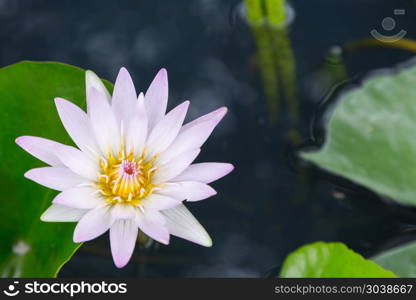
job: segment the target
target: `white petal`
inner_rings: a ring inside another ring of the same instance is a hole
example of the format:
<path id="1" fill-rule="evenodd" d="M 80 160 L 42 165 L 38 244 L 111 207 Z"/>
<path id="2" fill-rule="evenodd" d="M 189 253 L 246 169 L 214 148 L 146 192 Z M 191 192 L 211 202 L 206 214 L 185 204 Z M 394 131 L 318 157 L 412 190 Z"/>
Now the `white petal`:
<path id="1" fill-rule="evenodd" d="M 126 204 L 128 205 L 122 204 L 115 204 L 111 209 L 111 216 L 114 221 L 116 220 L 125 219 L 135 219 L 136 215 L 136 210 L 132 205 Z"/>
<path id="2" fill-rule="evenodd" d="M 149 130 L 153 129 L 154 126 L 162 119 L 165 114 L 167 106 L 168 98 L 168 81 L 167 72 L 165 69 L 161 69 L 155 77 L 148 89 L 145 95 L 145 104 L 148 117 L 149 121 Z"/>
<path id="3" fill-rule="evenodd" d="M 106 157 L 112 150 L 115 155 L 119 154 L 118 153 L 120 144 L 120 134 L 119 127 L 117 123 L 113 112 L 108 102 L 100 92 L 93 88 L 89 90 L 90 106 L 91 126 L 98 145 L 99 145 L 102 152 Z"/>
<path id="4" fill-rule="evenodd" d="M 210 197 L 216 195 L 216 191 L 208 185 L 200 182 L 188 181 L 183 181 L 185 182 L 167 183 L 165 184 L 158 193 L 172 197 L 172 198 L 190 201 L 197 201 L 205 199 Z"/>
<path id="5" fill-rule="evenodd" d="M 156 193 L 153 193 L 141 200 L 140 204 L 144 209 L 161 210 L 171 208 L 180 204 L 183 199 L 176 199 L 165 195 L 161 195 Z"/>
<path id="6" fill-rule="evenodd" d="M 138 233 L 138 228 L 134 220 L 118 220 L 111 226 L 110 231 L 110 238 L 111 250 L 114 262 L 117 267 L 120 268 L 124 267 L 130 259 L 133 253 L 135 246 Z"/>
<path id="7" fill-rule="evenodd" d="M 136 221 L 136 224 L 139 226 L 140 230 L 153 239 L 161 243 L 165 244 L 169 244 L 169 232 L 165 224 L 165 219 L 160 212 L 151 210 L 147 210 L 143 213 L 142 211 L 138 210 Z"/>
<path id="8" fill-rule="evenodd" d="M 46 139 L 38 137 L 30 136 L 22 136 L 16 139 L 16 143 L 22 148 L 33 156 L 52 166 L 63 166 L 62 162 L 59 159 L 56 155 L 55 152 L 62 144 Z"/>
<path id="9" fill-rule="evenodd" d="M 92 209 L 98 206 L 105 204 L 105 200 L 101 196 L 101 194 L 98 194 L 96 189 L 89 187 L 75 187 L 64 191 L 59 194 L 54 198 L 53 203 L 56 204 L 63 205 L 69 207 L 81 209 Z"/>
<path id="10" fill-rule="evenodd" d="M 98 151 L 98 148 L 94 140 L 94 135 L 93 135 L 89 119 L 85 112 L 77 106 L 70 102 L 64 99 L 60 98 L 55 98 L 55 102 L 59 115 L 64 127 L 76 145 L 83 151 L 87 153 L 89 152 L 96 155 Z"/>
<path id="11" fill-rule="evenodd" d="M 74 233 L 73 238 L 74 242 L 82 242 L 86 241 L 91 240 L 105 233 L 109 229 L 112 224 L 111 222 L 112 220 L 109 206 L 102 206 L 97 208 L 96 208 L 89 211 L 81 218 L 76 227 Z"/>
<path id="12" fill-rule="evenodd" d="M 204 183 L 210 183 L 230 173 L 234 168 L 232 164 L 226 163 L 209 162 L 207 163 L 199 163 L 190 165 L 188 168 L 179 175 L 171 180 L 176 182 L 179 181 L 196 181 Z"/>
<path id="13" fill-rule="evenodd" d="M 136 109 L 133 115 L 130 119 L 126 134 L 126 147 L 127 153 L 133 152 L 136 156 L 140 156 L 142 154 L 145 144 L 147 136 L 148 128 L 148 122 L 146 112 L 144 106 L 144 97 L 141 92 L 137 100 Z"/>
<path id="14" fill-rule="evenodd" d="M 159 167 L 156 171 L 152 179 L 152 183 L 157 184 L 165 182 L 175 177 L 181 173 L 193 162 L 200 152 L 200 148 L 195 150 L 192 150 L 181 154 L 170 161 L 166 164 Z"/>
<path id="15" fill-rule="evenodd" d="M 200 148 L 205 142 L 214 129 L 221 120 L 225 115 L 228 108 L 222 107 L 187 124 L 182 127 L 178 135 L 174 141 L 165 152 L 163 152 L 158 160 L 163 163 L 168 161 L 178 155 L 186 151 Z"/>
<path id="16" fill-rule="evenodd" d="M 41 216 L 40 219 L 45 222 L 76 222 L 80 220 L 83 215 L 87 212 L 87 210 L 68 207 L 56 204 L 52 204 Z"/>
<path id="17" fill-rule="evenodd" d="M 171 234 L 176 236 L 193 242 L 199 244 L 203 246 L 210 247 L 212 246 L 212 241 L 210 237 L 206 231 L 202 226 L 189 211 L 183 204 L 178 206 L 161 212 L 165 217 L 166 221 L 166 225 L 170 233 Z"/>
<path id="18" fill-rule="evenodd" d="M 112 98 L 112 107 L 116 117 L 119 123 L 122 119 L 125 125 L 128 122 L 136 105 L 137 96 L 134 84 L 131 77 L 129 73 L 125 68 L 121 68 L 117 77 L 114 87 Z"/>
<path id="19" fill-rule="evenodd" d="M 75 173 L 89 180 L 93 181 L 97 180 L 99 173 L 98 162 L 94 162 L 91 158 L 76 148 L 71 146 L 62 145 L 56 152 L 56 154 L 59 158 L 63 164 L 64 164 L 71 170 Z"/>
<path id="20" fill-rule="evenodd" d="M 186 101 L 176 107 L 172 110 L 157 123 L 152 131 L 149 136 L 147 143 L 148 157 L 152 157 L 152 156 L 162 152 L 173 142 L 177 135 L 183 123 L 189 105 L 189 101 Z"/>
<path id="21" fill-rule="evenodd" d="M 87 70 L 86 73 L 86 78 L 85 76 L 86 82 L 85 81 L 86 87 L 86 91 L 89 91 L 92 87 L 103 94 L 110 103 L 111 97 L 109 92 L 107 89 L 100 78 L 92 71 L 91 70 Z"/>
<path id="22" fill-rule="evenodd" d="M 39 184 L 55 190 L 62 191 L 78 185 L 85 182 L 85 179 L 74 173 L 66 167 L 43 167 L 29 170 L 23 175 L 27 178 L 30 179 Z"/>

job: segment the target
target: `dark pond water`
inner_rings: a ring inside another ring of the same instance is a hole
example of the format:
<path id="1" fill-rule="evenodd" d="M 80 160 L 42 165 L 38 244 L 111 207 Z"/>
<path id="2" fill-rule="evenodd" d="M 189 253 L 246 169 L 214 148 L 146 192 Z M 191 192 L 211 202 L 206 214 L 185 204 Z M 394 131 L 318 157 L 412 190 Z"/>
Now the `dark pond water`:
<path id="1" fill-rule="evenodd" d="M 261 79 L 255 38 L 241 17 L 240 1 L 201 0 L 187 1 L 62 1 L 0 0 L 0 65 L 4 66 L 22 60 L 59 61 L 94 70 L 101 76 L 113 82 L 120 66 L 126 66 L 132 74 L 138 89 L 145 90 L 158 68 L 168 68 L 170 83 L 170 107 L 188 98 L 192 102 L 190 119 L 222 105 L 229 106 L 229 114 L 205 146 L 199 161 L 231 161 L 237 168 L 232 174 L 213 185 L 219 192 L 217 197 L 188 206 L 211 234 L 215 245 L 211 248 L 205 248 L 174 238 L 171 245 L 137 249 L 132 262 L 121 271 L 113 266 L 107 236 L 85 244 L 63 268 L 60 277 L 90 276 L 119 277 L 259 277 L 275 275 L 286 255 L 302 244 L 319 240 L 344 242 L 356 251 L 368 256 L 402 240 L 416 238 L 416 214 L 414 210 L 391 204 L 365 189 L 306 164 L 297 158 L 296 151 L 303 145 L 319 144 L 323 140 L 322 131 L 313 129 L 313 120 L 319 117 L 324 93 L 317 89 L 324 59 L 332 46 L 370 37 L 370 31 L 375 28 L 384 34 L 381 21 L 386 17 L 394 17 L 397 22 L 395 30 L 407 30 L 407 38 L 416 38 L 416 1 L 383 0 L 295 0 L 291 1 L 296 16 L 288 31 L 295 58 L 300 122 L 295 123 L 283 109 L 277 122 L 271 125 L 268 119 L 268 107 Z M 344 57 L 349 80 L 338 89 L 357 82 L 370 71 L 393 66 L 412 57 L 410 52 L 379 47 L 359 49 Z M 406 9 L 406 15 L 394 16 L 394 9 Z"/>

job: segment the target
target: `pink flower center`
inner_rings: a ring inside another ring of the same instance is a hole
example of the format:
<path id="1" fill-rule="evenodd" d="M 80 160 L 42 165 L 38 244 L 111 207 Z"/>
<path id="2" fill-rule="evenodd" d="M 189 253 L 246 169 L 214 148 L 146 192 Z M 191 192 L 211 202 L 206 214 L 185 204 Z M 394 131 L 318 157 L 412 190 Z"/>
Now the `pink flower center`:
<path id="1" fill-rule="evenodd" d="M 136 169 L 136 162 L 132 161 L 124 161 L 122 165 L 123 169 L 124 172 L 129 175 L 135 175 L 137 170 Z"/>

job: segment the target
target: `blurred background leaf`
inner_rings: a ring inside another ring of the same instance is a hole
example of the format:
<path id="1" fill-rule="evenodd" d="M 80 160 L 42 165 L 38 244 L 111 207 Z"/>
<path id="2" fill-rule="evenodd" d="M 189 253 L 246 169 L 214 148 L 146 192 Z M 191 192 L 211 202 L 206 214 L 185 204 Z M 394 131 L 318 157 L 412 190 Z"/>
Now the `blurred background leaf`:
<path id="1" fill-rule="evenodd" d="M 301 153 L 302 157 L 316 164 L 320 167 L 347 178 L 372 190 L 404 204 L 416 205 L 416 141 L 415 137 L 416 119 L 416 67 L 412 67 L 393 74 L 386 74 L 375 76 L 369 79 L 361 86 L 342 95 L 333 111 L 327 124 L 327 135 L 325 145 L 318 151 Z"/>
<path id="2" fill-rule="evenodd" d="M 384 268 L 391 270 L 400 277 L 405 277 L 416 278 L 416 242 L 412 242 L 404 245 L 396 247 L 378 255 L 371 259 Z"/>
<path id="3" fill-rule="evenodd" d="M 357 253 L 348 248 L 342 243 L 331 243 L 318 242 L 306 245 L 299 248 L 287 256 L 284 262 L 280 273 L 280 277 L 287 278 L 388 278 L 397 277 L 391 271 L 385 270 L 372 261 L 367 260 Z"/>
<path id="4" fill-rule="evenodd" d="M 69 259 L 79 246 L 72 241 L 74 223 L 45 223 L 40 221 L 40 215 L 50 204 L 56 192 L 35 183 L 27 179 L 23 175 L 27 170 L 45 165 L 21 149 L 15 143 L 16 136 L 29 135 L 39 136 L 65 143 L 71 143 L 60 121 L 54 105 L 54 97 L 61 97 L 67 99 L 84 108 L 85 104 L 85 71 L 75 67 L 57 63 L 22 62 L 0 69 L 0 187 L 1 193 L 0 208 L 2 212 L 0 220 L 0 277 L 50 277 L 55 276 L 63 264 Z"/>

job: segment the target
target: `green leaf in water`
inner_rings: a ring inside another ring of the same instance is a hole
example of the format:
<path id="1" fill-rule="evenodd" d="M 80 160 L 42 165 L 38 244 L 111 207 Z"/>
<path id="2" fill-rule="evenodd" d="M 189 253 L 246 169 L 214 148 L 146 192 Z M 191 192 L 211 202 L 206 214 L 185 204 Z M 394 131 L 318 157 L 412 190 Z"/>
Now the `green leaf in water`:
<path id="1" fill-rule="evenodd" d="M 289 278 L 388 278 L 397 277 L 391 271 L 385 270 L 373 262 L 362 257 L 362 256 L 348 248 L 342 243 L 331 243 L 318 242 L 306 245 L 299 248 L 287 256 L 284 262 L 280 273 L 280 277 Z"/>
<path id="2" fill-rule="evenodd" d="M 393 74 L 385 74 L 376 76 L 369 79 L 360 87 L 345 93 L 339 100 L 327 124 L 327 137 L 325 143 L 320 151 L 300 153 L 302 157 L 325 169 L 391 198 L 404 204 L 416 205 L 416 140 L 415 136 L 416 122 L 416 67 L 412 67 Z"/>
<path id="3" fill-rule="evenodd" d="M 396 247 L 372 258 L 372 260 L 384 268 L 390 269 L 391 270 L 400 277 L 407 277 L 416 278 L 416 242 L 412 242 L 414 243 L 409 243 L 402 246 Z"/>
<path id="4" fill-rule="evenodd" d="M 23 62 L 0 69 L 0 189 L 1 193 L 0 206 L 1 215 L 0 220 L 0 277 L 48 277 L 55 276 L 61 267 L 73 254 L 79 246 L 72 241 L 74 223 L 42 223 L 39 218 L 42 213 L 50 204 L 56 193 L 23 177 L 23 173 L 32 168 L 43 166 L 41 162 L 18 147 L 15 143 L 16 137 L 24 135 L 40 136 L 64 143 L 70 143 L 68 136 L 60 122 L 54 103 L 54 97 L 61 97 L 69 100 L 80 106 L 85 108 L 85 71 L 75 67 L 58 63 Z"/>

